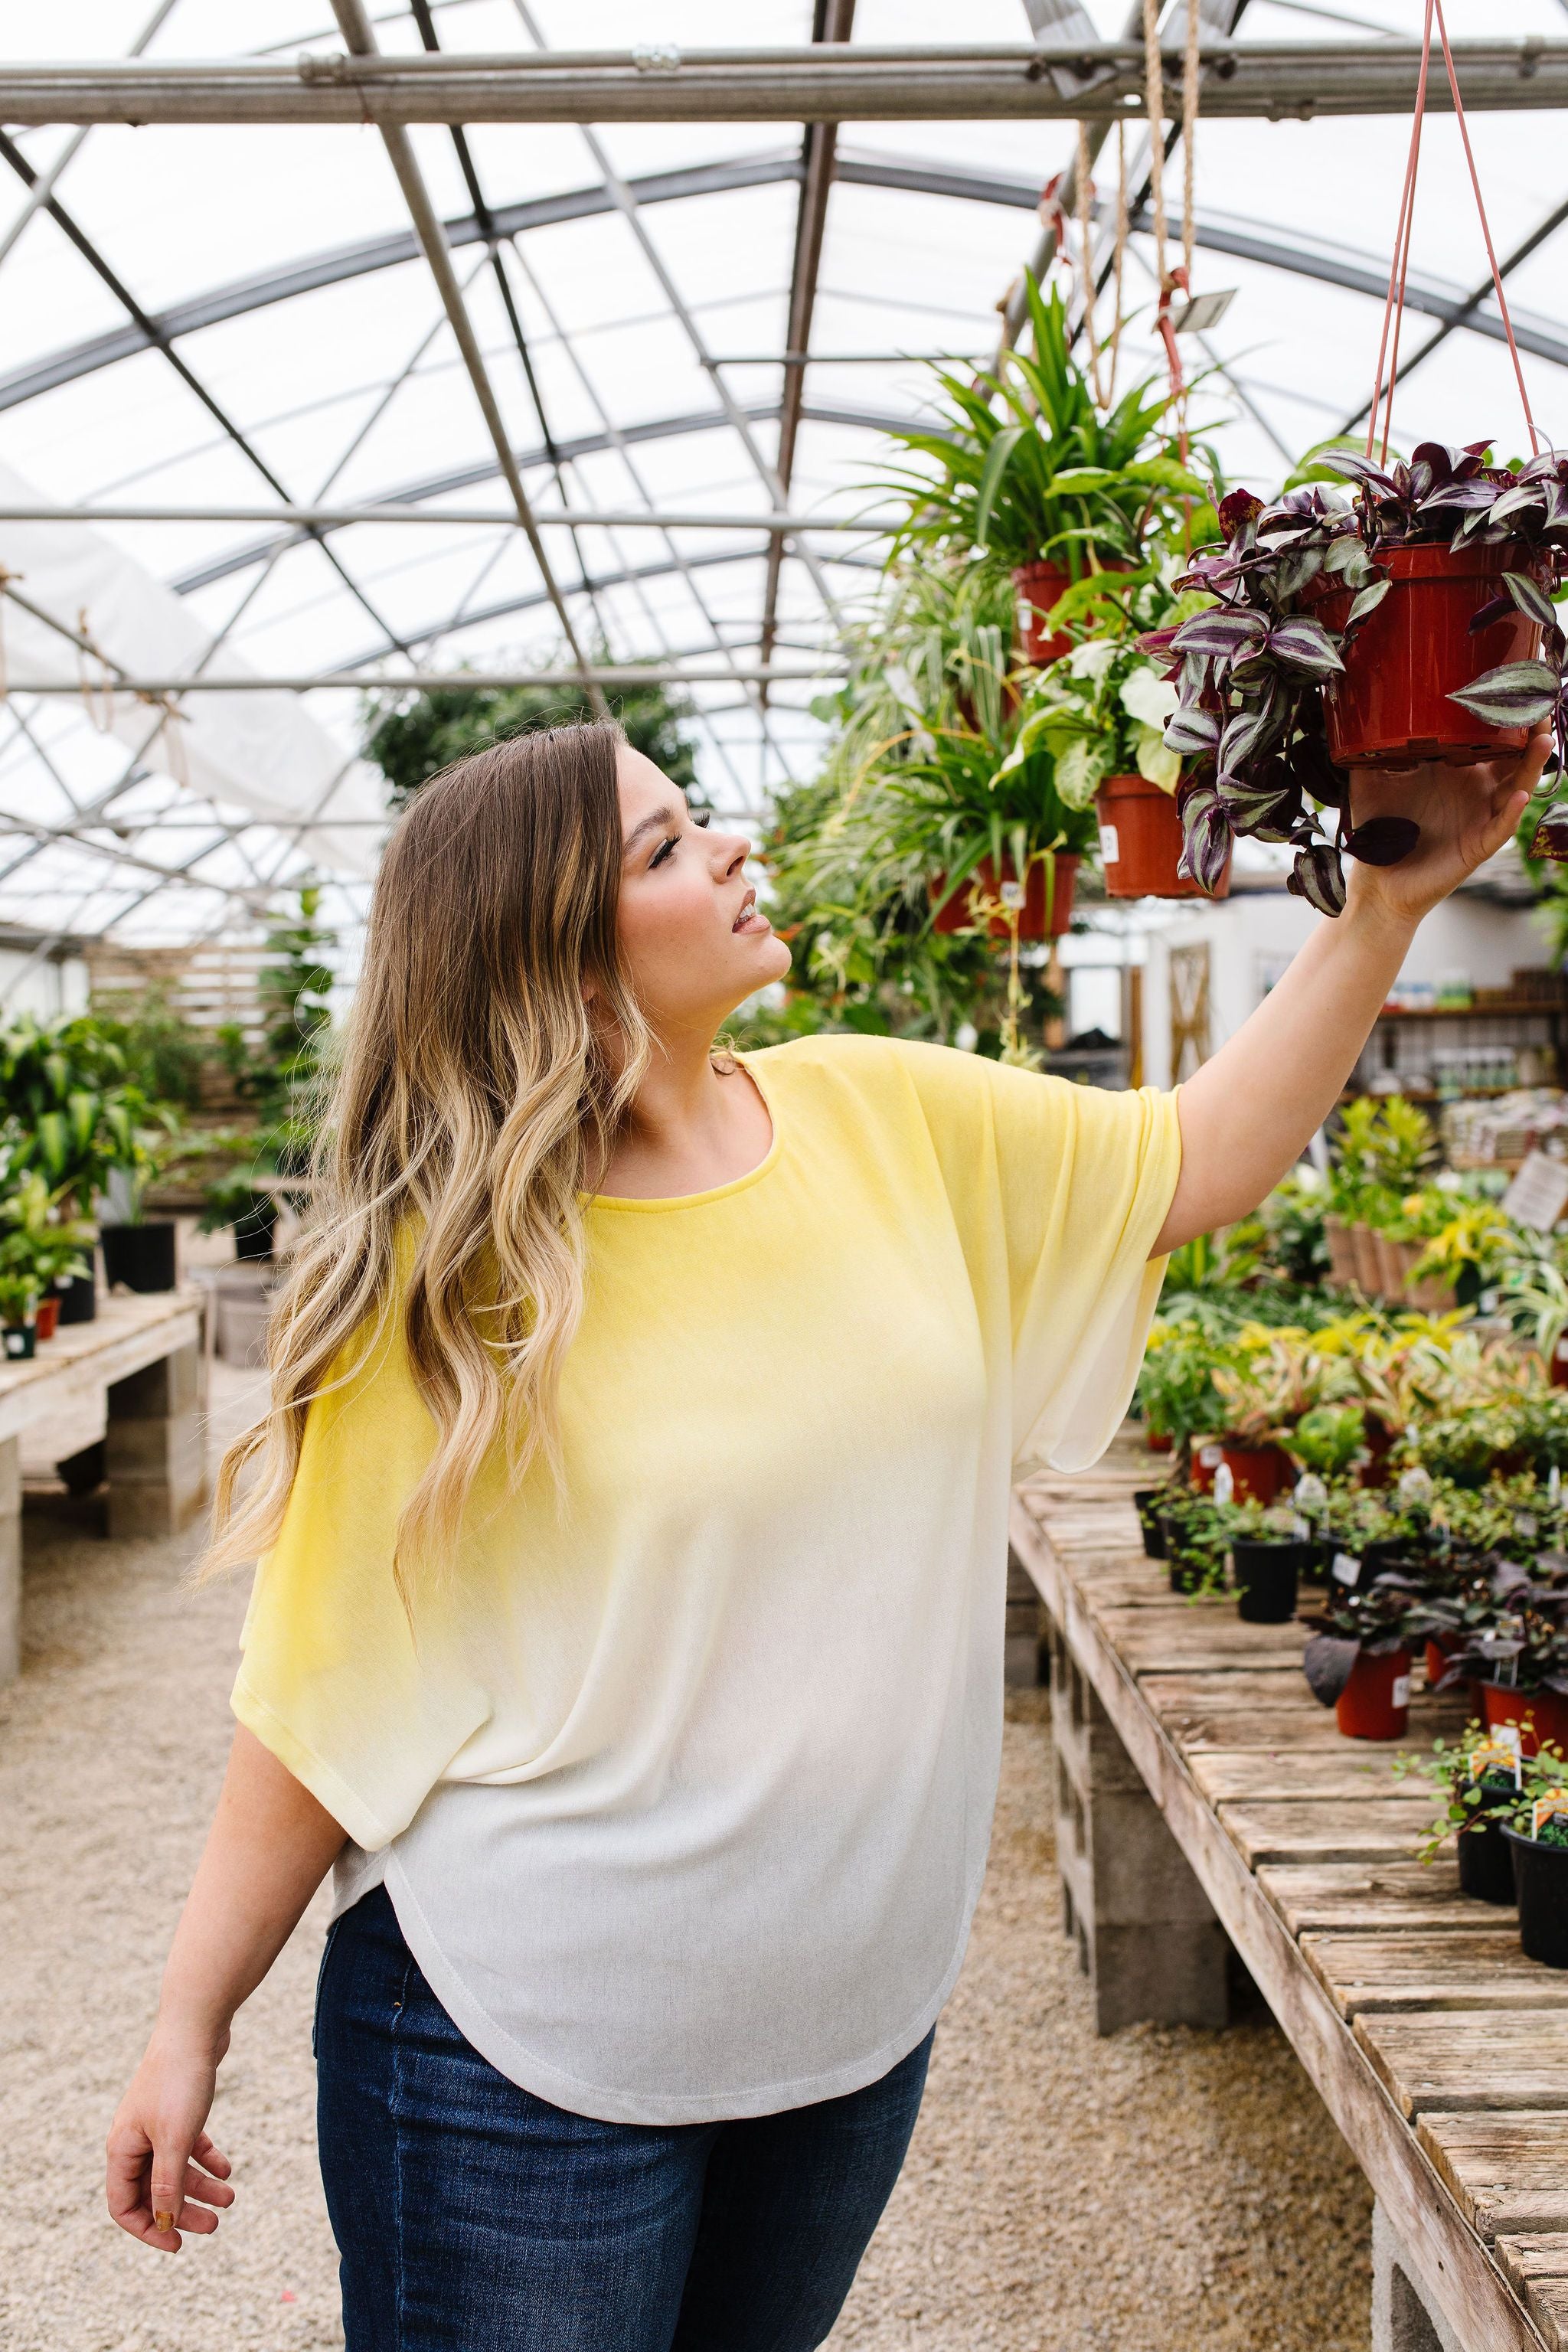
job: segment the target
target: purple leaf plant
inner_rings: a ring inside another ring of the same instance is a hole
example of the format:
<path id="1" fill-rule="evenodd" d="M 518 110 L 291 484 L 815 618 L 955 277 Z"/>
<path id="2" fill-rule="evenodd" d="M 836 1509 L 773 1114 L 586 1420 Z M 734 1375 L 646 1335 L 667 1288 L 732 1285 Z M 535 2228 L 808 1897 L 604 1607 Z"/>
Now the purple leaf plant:
<path id="1" fill-rule="evenodd" d="M 1406 461 L 1382 466 L 1347 448 L 1316 452 L 1316 466 L 1352 483 L 1350 497 L 1312 481 L 1289 490 L 1272 505 L 1240 488 L 1218 508 L 1225 543 L 1201 551 L 1175 585 L 1213 595 L 1214 606 L 1140 643 L 1180 687 L 1180 703 L 1163 740 L 1189 763 L 1176 795 L 1185 839 L 1178 870 L 1212 893 L 1237 835 L 1289 845 L 1296 854 L 1288 888 L 1331 917 L 1345 905 L 1344 855 L 1378 866 L 1396 864 L 1416 846 L 1420 828 L 1410 819 L 1386 814 L 1352 828 L 1348 809 L 1349 775 L 1328 754 L 1323 684 L 1344 669 L 1343 650 L 1392 583 L 1376 557 L 1395 545 L 1520 544 L 1520 568 L 1503 572 L 1503 590 L 1470 624 L 1478 631 L 1516 606 L 1542 626 L 1542 658 L 1500 666 L 1451 698 L 1488 723 L 1522 727 L 1554 719 L 1553 776 L 1563 774 L 1568 733 L 1568 641 L 1543 585 L 1568 570 L 1568 457 L 1547 451 L 1516 470 L 1487 465 L 1487 442 L 1455 449 L 1424 442 Z M 1534 855 L 1568 858 L 1568 797 L 1549 804 L 1537 831 Z M 1342 590 L 1352 597 L 1343 630 L 1330 629 L 1311 608 Z"/>

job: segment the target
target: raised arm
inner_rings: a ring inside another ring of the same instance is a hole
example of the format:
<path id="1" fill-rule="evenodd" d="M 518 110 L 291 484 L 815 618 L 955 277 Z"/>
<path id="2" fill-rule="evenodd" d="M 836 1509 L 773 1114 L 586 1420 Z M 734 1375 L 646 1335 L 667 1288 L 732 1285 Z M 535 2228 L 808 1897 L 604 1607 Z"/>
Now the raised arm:
<path id="1" fill-rule="evenodd" d="M 1391 868 L 1351 865 L 1347 905 L 1339 919 L 1323 919 L 1260 1007 L 1178 1092 L 1184 1163 L 1172 1207 L 1152 1254 L 1156 1256 L 1254 1210 L 1292 1164 L 1332 1108 L 1366 1042 L 1421 919 L 1510 838 L 1551 748 L 1549 732 L 1542 732 L 1519 757 L 1468 769 L 1422 768 L 1388 778 L 1370 770 L 1352 772 L 1352 796 L 1357 824 L 1388 808 L 1414 817 L 1422 828 L 1418 848 Z"/>
<path id="2" fill-rule="evenodd" d="M 132 2236 L 158 2251 L 179 2252 L 183 2230 L 208 2235 L 233 2195 L 226 2178 L 231 2167 L 205 2129 L 234 2013 L 265 1977 L 345 1839 L 342 1827 L 247 1729 L 237 1727 L 211 1832 L 171 1948 L 153 2035 L 114 2119 L 108 2139 L 107 2197 L 111 2216 Z"/>

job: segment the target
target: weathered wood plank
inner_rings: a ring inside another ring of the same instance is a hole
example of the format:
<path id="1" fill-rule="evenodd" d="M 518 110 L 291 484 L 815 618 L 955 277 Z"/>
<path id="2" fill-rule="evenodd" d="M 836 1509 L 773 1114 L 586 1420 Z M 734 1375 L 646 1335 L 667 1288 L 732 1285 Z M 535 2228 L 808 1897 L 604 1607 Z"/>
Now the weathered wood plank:
<path id="1" fill-rule="evenodd" d="M 1284 1753 L 1315 1750 L 1340 1755 L 1361 1749 L 1363 1743 L 1351 1743 L 1339 1732 L 1334 1713 L 1311 1700 L 1303 1682 L 1304 1707 L 1281 1687 L 1278 1705 L 1258 1706 L 1226 1703 L 1230 1696 L 1222 1686 L 1219 1704 L 1175 1707 L 1162 1700 L 1152 1700 L 1166 1729 L 1190 1758 L 1206 1749 L 1258 1749 Z M 1439 1732 L 1453 1737 L 1467 1720 L 1464 1706 L 1417 1698 L 1412 1704 L 1407 1737 L 1395 1746 L 1425 1750 Z M 1141 1686 L 1161 1690 L 1176 1676 L 1145 1677 Z M 1366 1749 L 1373 1756 L 1391 1754 L 1394 1749 L 1376 1743 Z M 1226 1685 L 1239 1678 L 1226 1675 Z"/>
<path id="2" fill-rule="evenodd" d="M 1134 1672 L 1162 1668 L 1217 1669 L 1293 1666 L 1299 1675 L 1305 1636 L 1300 1625 L 1250 1625 L 1238 1619 L 1231 1605 L 1184 1605 L 1151 1623 L 1148 1611 L 1098 1606 L 1091 1588 L 1082 1594 L 1085 1603 L 1121 1657 Z"/>
<path id="3" fill-rule="evenodd" d="M 1352 1803 L 1329 1799 L 1222 1802 L 1216 1809 L 1221 1825 L 1254 1871 L 1264 1863 L 1383 1861 L 1411 1859 L 1431 1819 L 1432 1805 L 1421 1797 L 1375 1796 Z"/>
<path id="4" fill-rule="evenodd" d="M 1568 2233 L 1553 2232 L 1535 2236 L 1498 2238 L 1497 2252 L 1505 2272 L 1518 2289 L 1551 2352 L 1568 2352 Z"/>
<path id="5" fill-rule="evenodd" d="M 1257 1874 L 1259 1888 L 1276 1906 L 1293 1936 L 1310 1930 L 1384 1932 L 1442 1927 L 1463 1931 L 1489 1932 L 1503 1923 L 1516 1923 L 1513 1909 L 1484 1904 L 1459 1892 L 1456 1861 L 1444 1855 L 1430 1865 L 1412 1861 L 1384 1862 L 1370 1868 L 1364 1864 L 1265 1864 Z"/>
<path id="6" fill-rule="evenodd" d="M 1507 2233 L 1568 2231 L 1568 2114 L 1511 2110 L 1494 2114 L 1432 2112 L 1419 2117 L 1418 2139 L 1470 2225 L 1486 2240 Z"/>
<path id="7" fill-rule="evenodd" d="M 1464 2226 L 1358 2036 L 1363 2027 L 1418 2025 L 1423 2020 L 1369 2017 L 1349 2030 L 1323 1988 L 1305 1967 L 1297 1946 L 1156 1717 L 1147 1693 L 1085 1608 L 1071 1578 L 1021 1507 L 1014 1513 L 1013 1536 L 1071 1657 L 1086 1675 L 1236 1948 L 1321 2094 L 1424 2279 L 1436 2282 L 1442 2315 L 1462 2344 L 1492 2352 L 1541 2352 L 1542 2337 L 1482 2242 Z M 1260 1705 L 1272 1676 L 1241 1670 L 1253 1685 L 1249 1704 Z M 1481 2021 L 1461 2013 L 1429 2021 L 1452 2032 Z M 1186 1701 L 1225 1677 L 1186 1676 Z M 1568 2059 L 1563 2064 L 1563 2105 L 1568 2105 Z"/>
<path id="8" fill-rule="evenodd" d="M 1299 1659 L 1241 1668 L 1208 1669 L 1144 1667 L 1136 1675 L 1140 1696 L 1164 1727 L 1179 1717 L 1283 1712 L 1293 1706 L 1297 1690 L 1306 1691 Z M 1312 1702 L 1314 1717 L 1326 1714 Z"/>
<path id="9" fill-rule="evenodd" d="M 1423 2014 L 1364 2013 L 1352 2021 L 1354 2037 L 1405 2117 L 1431 2110 L 1568 2109 L 1568 2013 L 1561 2010 L 1511 2011 L 1492 2014 L 1437 2011 Z"/>
<path id="10" fill-rule="evenodd" d="M 1489 1930 L 1470 1932 L 1436 1929 L 1383 1935 L 1309 1932 L 1300 1938 L 1302 1955 L 1330 1992 L 1342 2014 L 1350 2017 L 1369 2011 L 1568 2010 L 1568 1974 L 1549 1970 L 1523 1956 L 1515 1927 L 1495 1926 Z"/>
<path id="11" fill-rule="evenodd" d="M 1344 1802 L 1358 1802 L 1399 1792 L 1393 1762 L 1400 1749 L 1377 1746 L 1368 1750 L 1364 1744 L 1338 1738 L 1334 1748 L 1276 1751 L 1261 1748 L 1202 1749 L 1189 1754 L 1190 1769 L 1198 1786 L 1213 1801 L 1331 1798 Z"/>

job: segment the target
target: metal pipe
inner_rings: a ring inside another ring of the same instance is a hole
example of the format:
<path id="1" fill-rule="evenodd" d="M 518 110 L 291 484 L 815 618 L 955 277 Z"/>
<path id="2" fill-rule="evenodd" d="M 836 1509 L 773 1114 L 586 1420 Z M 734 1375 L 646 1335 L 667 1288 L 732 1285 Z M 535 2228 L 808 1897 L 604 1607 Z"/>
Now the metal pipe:
<path id="1" fill-rule="evenodd" d="M 100 696 L 178 696 L 189 693 L 301 692 L 351 690 L 384 694 L 409 691 L 491 691 L 521 687 L 561 687 L 574 683 L 575 674 L 558 667 L 489 671 L 421 672 L 399 676 L 362 670 L 322 674 L 145 678 L 114 676 L 94 690 Z M 808 683 L 846 675 L 844 663 L 833 657 L 816 667 L 793 669 L 729 668 L 697 670 L 668 665 L 592 666 L 591 680 L 598 688 L 623 689 L 647 685 L 698 685 Z M 13 677 L 7 680 L 7 693 L 80 697 L 84 690 L 80 681 L 35 680 Z"/>
<path id="2" fill-rule="evenodd" d="M 513 529 L 518 519 L 514 509 L 433 507 L 399 502 L 352 506 L 240 505 L 183 506 L 117 501 L 79 506 L 0 500 L 0 521 L 108 525 L 142 522 L 256 525 L 331 530 L 363 523 L 451 524 Z M 647 509 L 532 509 L 535 525 L 576 530 L 592 527 L 752 530 L 791 535 L 799 532 L 885 534 L 891 523 L 847 517 L 823 517 L 776 512 L 658 512 Z M 714 426 L 727 421 L 715 415 Z"/>
<path id="3" fill-rule="evenodd" d="M 531 56 L 310 56 L 288 63 L 6 65 L 0 73 L 0 118 L 18 126 L 45 123 L 371 122 L 384 129 L 416 122 L 813 121 L 1008 118 L 1071 121 L 1143 113 L 1142 47 L 1126 40 L 1043 51 L 1033 45 L 856 49 L 845 58 L 825 57 L 820 47 L 720 51 L 547 52 Z M 1373 40 L 1238 44 L 1210 39 L 1202 46 L 1205 115 L 1225 118 L 1409 113 L 1414 102 L 1421 52 L 1415 42 Z M 1552 110 L 1568 103 L 1568 41 L 1531 37 L 1455 42 L 1454 56 L 1470 110 Z M 1166 51 L 1167 79 L 1178 89 L 1182 59 L 1176 47 Z M 1427 95 L 1434 111 L 1452 108 L 1441 81 Z"/>
<path id="4" fill-rule="evenodd" d="M 453 266 L 441 218 L 430 199 L 406 130 L 398 121 L 384 121 L 380 131 L 412 222 L 434 278 L 514 506 L 574 664 L 586 687 L 592 707 L 600 717 L 609 715 L 549 562 Z M 332 0 L 333 11 L 346 45 L 360 62 L 382 63 L 362 0 Z M 411 62 L 442 66 L 446 58 L 426 57 Z"/>

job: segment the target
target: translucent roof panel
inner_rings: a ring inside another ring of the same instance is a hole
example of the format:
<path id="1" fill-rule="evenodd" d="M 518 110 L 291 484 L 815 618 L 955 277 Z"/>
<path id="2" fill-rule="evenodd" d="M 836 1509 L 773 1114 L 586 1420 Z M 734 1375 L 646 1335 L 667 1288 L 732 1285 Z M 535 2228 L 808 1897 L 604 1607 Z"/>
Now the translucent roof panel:
<path id="1" fill-rule="evenodd" d="M 411 134 L 511 450 L 542 529 L 549 582 L 517 522 L 489 431 L 380 134 L 369 124 L 8 128 L 0 142 L 0 488 L 76 519 L 0 524 L 0 611 L 12 687 L 0 718 L 0 923 L 172 940 L 247 921 L 306 872 L 328 877 L 336 919 L 352 928 L 363 909 L 384 814 L 378 785 L 359 761 L 365 678 L 548 671 L 563 657 L 553 583 L 586 650 L 611 666 L 662 665 L 689 681 L 704 787 L 719 807 L 757 822 L 782 780 L 811 772 L 822 734 L 807 706 L 836 670 L 837 626 L 877 590 L 876 493 L 889 429 L 923 413 L 933 357 L 982 364 L 997 350 L 1000 306 L 1040 239 L 1039 192 L 1077 153 L 1070 121 L 847 121 L 838 127 L 804 367 L 788 355 L 806 131 L 793 122 L 416 125 Z M 1194 286 L 1234 295 L 1220 324 L 1184 352 L 1198 382 L 1190 412 L 1234 478 L 1269 489 L 1308 446 L 1362 419 L 1371 389 L 1409 123 L 1386 117 L 1198 121 Z M 1526 441 L 1454 120 L 1434 113 L 1423 143 L 1394 437 Z M 803 47 L 814 38 L 811 0 L 433 0 L 424 15 L 369 0 L 383 50 L 524 55 L 543 47 Z M 1470 130 L 1538 421 L 1568 442 L 1568 166 L 1559 115 L 1476 112 Z M 342 47 L 326 0 L 58 0 L 6 22 L 11 61 L 284 59 Z M 1378 43 L 1419 36 L 1419 0 L 1241 0 L 1236 43 Z M 856 45 L 1016 44 L 1032 37 L 1025 0 L 974 0 L 960 20 L 934 0 L 858 0 Z M 1161 371 L 1145 131 L 1131 117 L 1120 133 L 1133 223 L 1125 251 L 1121 383 Z M 1110 266 L 1119 140 L 1096 163 L 1094 267 Z M 1561 0 L 1510 0 L 1506 37 L 1564 35 Z M 821 527 L 787 540 L 771 593 L 767 516 L 779 502 Z M 1179 144 L 1164 173 L 1169 260 L 1180 258 L 1184 175 Z M 1451 0 L 1456 38 L 1500 36 L 1489 0 Z M 1127 37 L 1127 0 L 1083 0 L 1098 38 Z M 789 481 L 778 479 L 782 413 L 799 396 Z M 226 684 L 222 695 L 179 689 L 197 674 Z"/>

